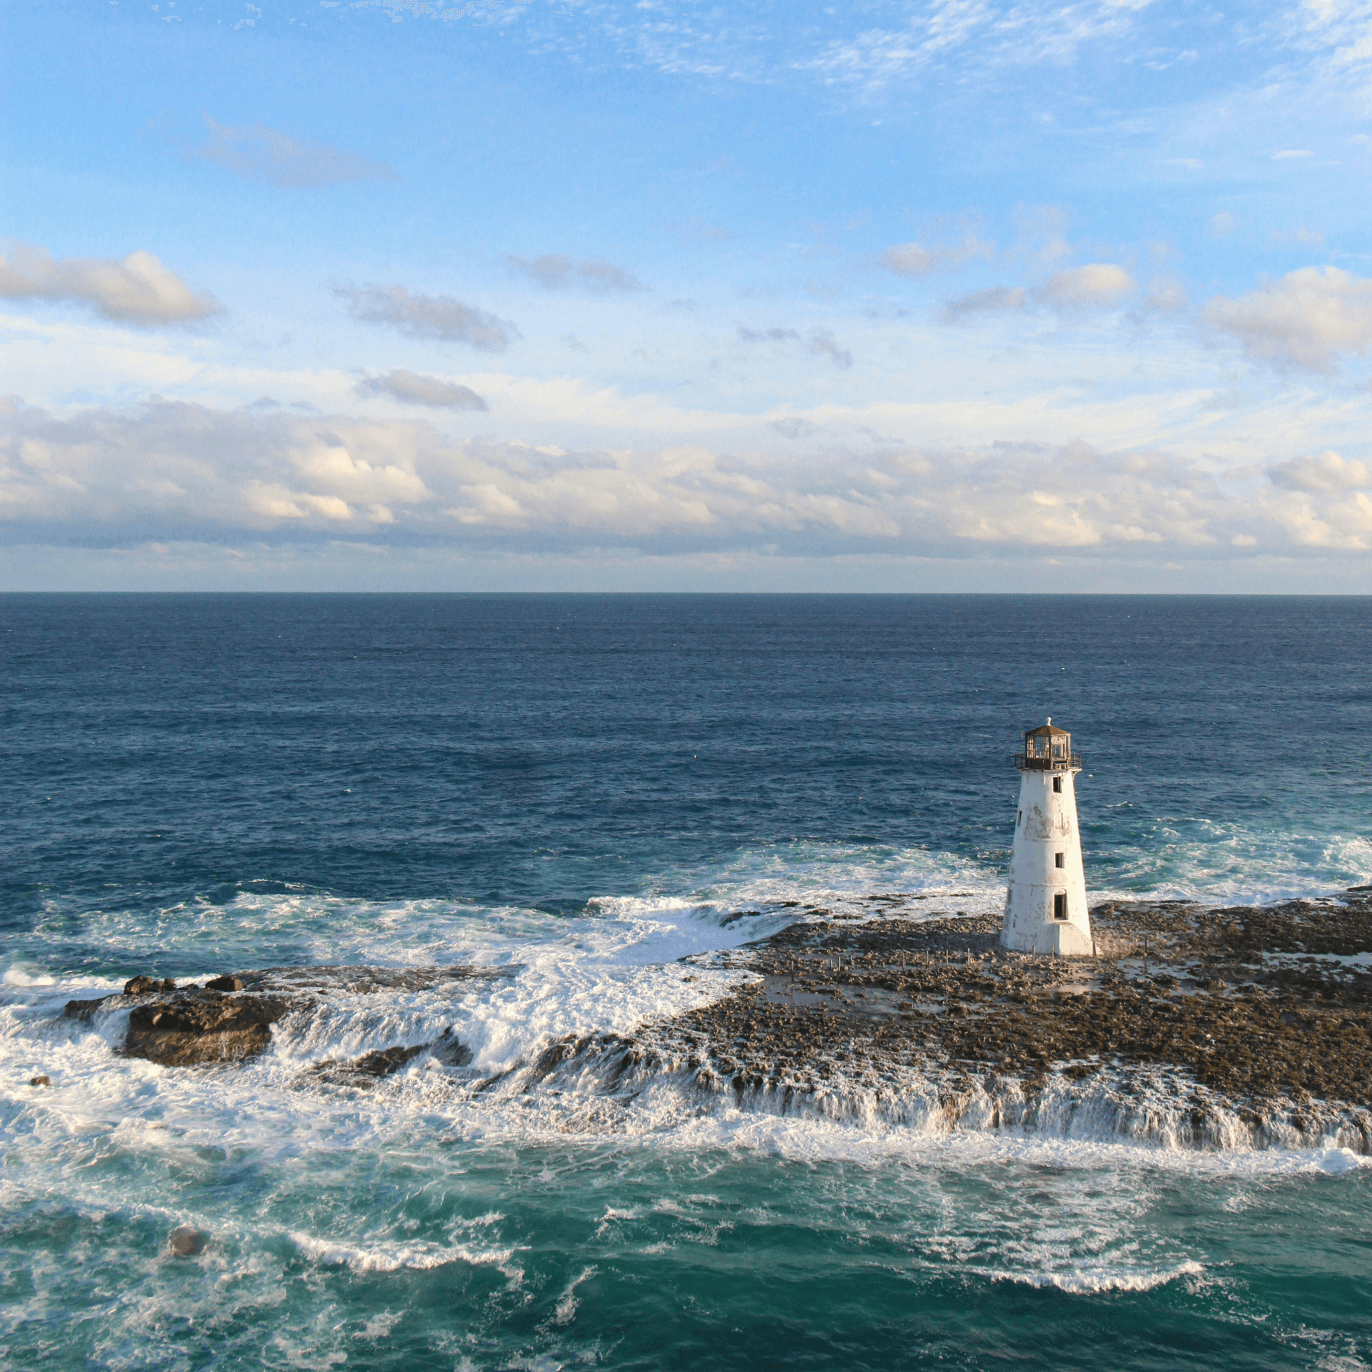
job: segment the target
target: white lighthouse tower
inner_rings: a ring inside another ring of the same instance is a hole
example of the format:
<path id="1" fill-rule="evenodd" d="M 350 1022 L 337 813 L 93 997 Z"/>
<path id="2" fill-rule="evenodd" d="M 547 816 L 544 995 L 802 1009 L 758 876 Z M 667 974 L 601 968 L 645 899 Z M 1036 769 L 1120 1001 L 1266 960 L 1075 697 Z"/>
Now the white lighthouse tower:
<path id="1" fill-rule="evenodd" d="M 1022 779 L 1001 939 L 1002 945 L 1013 950 L 1070 956 L 1089 956 L 1095 952 L 1090 928 L 1073 780 L 1081 768 L 1080 757 L 1072 753 L 1070 733 L 1052 725 L 1051 716 L 1045 725 L 1024 734 L 1024 750 L 1014 758 Z"/>

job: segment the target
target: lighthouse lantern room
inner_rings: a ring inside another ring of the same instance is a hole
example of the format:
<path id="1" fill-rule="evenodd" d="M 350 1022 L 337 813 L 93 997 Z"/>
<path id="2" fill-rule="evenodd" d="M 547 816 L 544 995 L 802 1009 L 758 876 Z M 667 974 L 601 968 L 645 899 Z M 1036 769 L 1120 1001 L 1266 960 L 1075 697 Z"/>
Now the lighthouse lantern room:
<path id="1" fill-rule="evenodd" d="M 1019 951 L 1072 956 L 1088 956 L 1094 953 L 1087 904 L 1073 781 L 1081 769 L 1081 758 L 1072 752 L 1070 732 L 1054 726 L 1050 717 L 1045 725 L 1025 733 L 1023 751 L 1015 755 L 1015 764 L 1022 777 L 1001 941 L 1005 947 Z"/>

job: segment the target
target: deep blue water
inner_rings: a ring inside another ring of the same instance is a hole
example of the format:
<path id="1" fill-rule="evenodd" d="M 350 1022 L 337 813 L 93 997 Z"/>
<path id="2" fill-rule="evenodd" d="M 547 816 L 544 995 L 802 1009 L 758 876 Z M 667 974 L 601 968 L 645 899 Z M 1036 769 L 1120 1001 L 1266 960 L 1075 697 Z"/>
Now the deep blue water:
<path id="1" fill-rule="evenodd" d="M 1021 731 L 1052 715 L 1086 758 L 1078 792 L 1090 889 L 1252 901 L 1372 882 L 1372 600 L 1320 598 L 385 596 L 1 596 L 0 969 L 4 974 L 0 1192 L 0 1368 L 109 1366 L 622 1367 L 1168 1366 L 1359 1367 L 1372 1362 L 1372 1172 L 1344 1154 L 1183 1155 L 1105 1138 L 937 1137 L 867 1124 L 704 1115 L 665 1088 L 630 1123 L 605 1124 L 563 1100 L 484 1111 L 422 1072 L 355 1099 L 300 1087 L 302 1062 L 423 1036 L 432 1017 L 459 1024 L 487 1069 L 510 1065 L 560 1032 L 620 1028 L 727 990 L 723 971 L 684 986 L 673 958 L 730 943 L 722 915 L 792 900 L 834 907 L 880 891 L 920 891 L 951 911 L 998 908 L 1019 781 L 1009 759 Z M 255 964 L 468 961 L 518 968 L 506 990 L 441 1006 L 418 997 L 280 1040 L 267 1061 L 235 1073 L 176 1073 L 118 1058 L 105 1036 L 52 1019 L 63 1000 L 143 971 L 188 978 Z M 166 1228 L 184 1220 L 217 1236 L 202 1260 L 166 1258 Z"/>

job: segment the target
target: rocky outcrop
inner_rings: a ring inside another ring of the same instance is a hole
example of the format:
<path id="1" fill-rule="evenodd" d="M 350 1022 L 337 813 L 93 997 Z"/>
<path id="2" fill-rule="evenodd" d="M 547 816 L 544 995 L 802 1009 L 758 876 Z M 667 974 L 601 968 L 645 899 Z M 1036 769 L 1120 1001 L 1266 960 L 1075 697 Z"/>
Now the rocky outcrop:
<path id="1" fill-rule="evenodd" d="M 274 968 L 223 975 L 204 984 L 176 987 L 174 980 L 140 976 L 127 981 L 124 994 L 66 1002 L 64 1017 L 89 1023 L 100 1013 L 128 1007 L 128 1021 L 120 1051 L 126 1055 L 178 1067 L 242 1062 L 262 1052 L 271 1041 L 272 1026 L 289 1013 L 312 1013 L 329 994 L 367 995 L 390 990 L 423 990 L 454 982 L 497 979 L 511 975 L 516 969 L 485 969 L 462 966 L 398 969 L 365 967 L 317 966 L 300 968 Z M 324 1079 L 352 1084 L 367 1083 L 390 1074 L 423 1051 L 430 1051 L 447 1065 L 466 1065 L 472 1055 L 449 1032 L 433 1043 L 380 1049 L 350 1062 L 327 1060 L 314 1069 Z"/>
<path id="2" fill-rule="evenodd" d="M 168 1247 L 171 1254 L 176 1257 L 193 1257 L 203 1252 L 208 1243 L 209 1236 L 191 1226 L 178 1226 L 170 1231 L 168 1238 Z"/>
<path id="3" fill-rule="evenodd" d="M 89 1022 L 98 1010 L 109 1001 L 115 1001 L 120 997 L 99 997 L 91 999 L 72 1000 L 67 1002 L 64 1008 L 64 1017 L 84 1022 Z"/>
<path id="4" fill-rule="evenodd" d="M 130 1014 L 122 1052 L 173 1067 L 239 1061 L 260 1053 L 270 1041 L 272 1025 L 296 1005 L 291 999 L 269 995 L 231 996 L 210 990 L 183 993 L 172 1000 L 159 1000 L 135 1006 Z"/>
<path id="5" fill-rule="evenodd" d="M 135 996 L 155 992 L 171 992 L 176 989 L 175 980 L 168 978 L 160 981 L 151 977 L 140 975 L 129 980 L 125 985 L 123 995 L 128 996 Z"/>

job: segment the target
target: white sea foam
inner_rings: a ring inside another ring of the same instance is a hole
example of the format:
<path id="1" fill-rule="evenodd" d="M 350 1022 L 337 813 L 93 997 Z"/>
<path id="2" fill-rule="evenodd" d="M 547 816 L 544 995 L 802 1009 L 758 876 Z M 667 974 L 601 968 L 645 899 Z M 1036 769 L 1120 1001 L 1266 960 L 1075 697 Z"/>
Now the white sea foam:
<path id="1" fill-rule="evenodd" d="M 1112 1291 L 1145 1292 L 1182 1278 L 1204 1276 L 1205 1268 L 1199 1263 L 1188 1260 L 1163 1270 L 1139 1270 L 1108 1264 L 1083 1264 L 1059 1270 L 1016 1272 L 984 1267 L 966 1267 L 967 1272 L 997 1280 L 1007 1280 L 1040 1288 L 1052 1288 L 1073 1294 L 1093 1294 Z"/>
<path id="2" fill-rule="evenodd" d="M 516 1251 L 514 1247 L 498 1249 L 474 1249 L 464 1245 L 448 1247 L 426 1243 L 357 1245 L 322 1239 L 292 1231 L 289 1236 L 304 1256 L 325 1265 L 346 1266 L 358 1272 L 389 1272 L 405 1269 L 430 1269 L 461 1261 L 473 1266 L 486 1265 L 498 1266 L 508 1262 Z"/>

